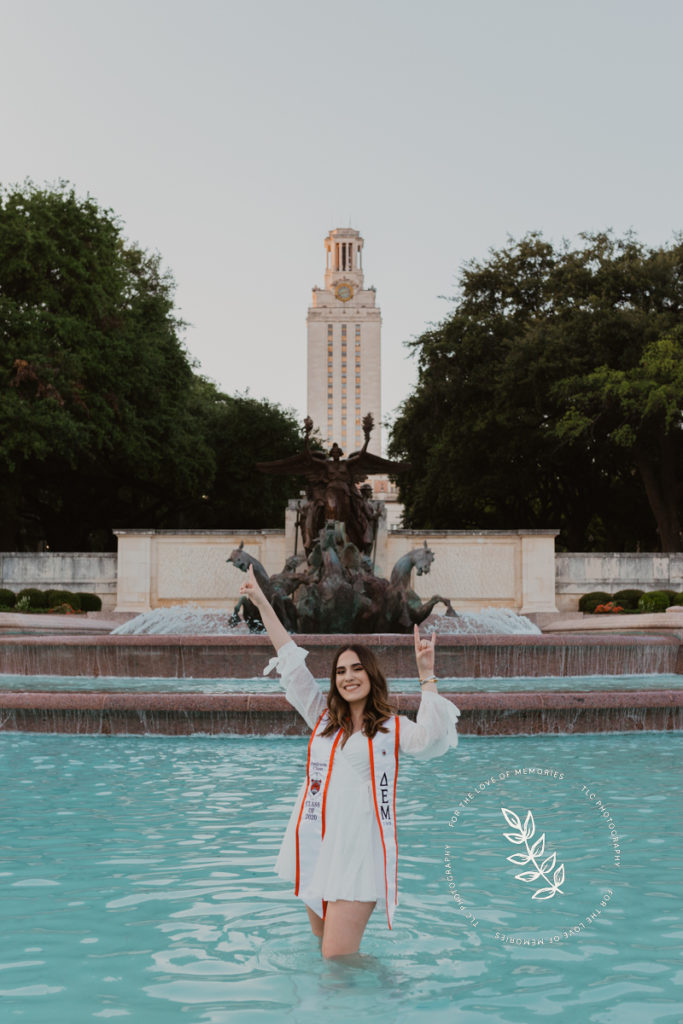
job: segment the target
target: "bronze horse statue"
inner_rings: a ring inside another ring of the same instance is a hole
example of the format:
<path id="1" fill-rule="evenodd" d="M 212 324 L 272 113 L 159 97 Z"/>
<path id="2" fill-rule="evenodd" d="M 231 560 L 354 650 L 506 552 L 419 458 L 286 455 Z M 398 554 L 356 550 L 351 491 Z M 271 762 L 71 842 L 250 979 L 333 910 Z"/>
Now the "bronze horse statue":
<path id="1" fill-rule="evenodd" d="M 227 561 L 243 572 L 247 572 L 249 565 L 253 566 L 254 574 L 259 585 L 270 602 L 280 620 L 290 632 L 295 631 L 297 626 L 296 610 L 291 599 L 290 595 L 306 578 L 295 576 L 294 566 L 298 559 L 288 559 L 283 573 L 270 577 L 261 562 L 244 550 L 243 540 L 239 547 L 233 550 Z M 251 629 L 262 629 L 261 617 L 255 605 L 248 598 L 241 596 L 234 609 L 230 621 L 230 625 L 237 625 L 240 620 L 240 613 Z"/>
<path id="2" fill-rule="evenodd" d="M 245 573 L 252 564 L 256 578 L 280 619 L 291 633 L 334 633 L 409 632 L 427 618 L 437 603 L 445 604 L 448 617 L 456 615 L 448 599 L 436 594 L 424 603 L 410 586 L 413 568 L 419 576 L 428 572 L 435 556 L 426 544 L 407 553 L 396 562 L 389 581 L 377 576 L 355 546 L 346 540 L 343 524 L 330 522 L 320 535 L 304 572 L 296 572 L 303 560 L 298 558 L 289 559 L 282 573 L 269 577 L 260 561 L 245 551 L 243 543 L 226 560 Z M 240 613 L 251 629 L 262 629 L 258 610 L 247 598 L 241 597 L 234 609 L 231 624 L 240 622 Z"/>
<path id="3" fill-rule="evenodd" d="M 422 548 L 413 549 L 397 561 L 394 566 L 386 596 L 387 609 L 386 615 L 394 628 L 389 631 L 408 632 L 427 618 L 438 603 L 446 605 L 446 615 L 450 617 L 457 616 L 449 599 L 435 594 L 425 603 L 411 587 L 410 582 L 413 568 L 419 576 L 428 573 L 435 556 L 425 541 Z"/>

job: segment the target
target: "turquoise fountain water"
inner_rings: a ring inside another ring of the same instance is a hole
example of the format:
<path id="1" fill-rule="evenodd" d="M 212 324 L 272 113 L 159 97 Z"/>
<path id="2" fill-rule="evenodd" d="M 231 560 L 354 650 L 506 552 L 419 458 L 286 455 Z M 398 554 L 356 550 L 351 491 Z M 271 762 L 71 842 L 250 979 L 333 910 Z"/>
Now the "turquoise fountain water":
<path id="1" fill-rule="evenodd" d="M 675 1024 L 683 1013 L 681 834 L 682 734 L 661 733 L 480 738 L 463 736 L 456 751 L 427 764 L 404 758 L 399 785 L 400 902 L 393 932 L 374 914 L 363 942 L 364 969 L 322 961 L 301 904 L 271 870 L 305 761 L 306 739 L 264 738 L 80 737 L 0 733 L 0 791 L 2 795 L 0 986 L 5 1018 L 37 1024 L 71 1024 L 116 1017 L 146 1024 L 350 1021 L 512 1024 L 546 1021 L 594 1024 Z M 514 877 L 520 871 L 507 858 L 521 847 L 510 843 L 500 807 L 534 817 L 537 832 L 565 869 L 560 893 L 545 901 L 531 899 L 534 886 Z"/>
<path id="2" fill-rule="evenodd" d="M 219 679 L 131 677 L 103 676 L 95 677 L 66 675 L 34 676 L 0 674 L 0 692 L 81 692 L 96 691 L 138 693 L 196 693 L 211 694 L 234 693 L 283 693 L 276 677 L 243 679 Z M 683 689 L 683 675 L 671 673 L 605 676 L 520 676 L 441 679 L 439 685 L 441 692 L 479 692 L 483 690 L 491 692 L 538 691 L 542 692 L 585 691 Z M 416 683 L 414 679 L 390 679 L 390 691 L 397 693 L 416 693 Z M 324 693 L 329 688 L 329 681 L 320 679 L 319 683 Z"/>

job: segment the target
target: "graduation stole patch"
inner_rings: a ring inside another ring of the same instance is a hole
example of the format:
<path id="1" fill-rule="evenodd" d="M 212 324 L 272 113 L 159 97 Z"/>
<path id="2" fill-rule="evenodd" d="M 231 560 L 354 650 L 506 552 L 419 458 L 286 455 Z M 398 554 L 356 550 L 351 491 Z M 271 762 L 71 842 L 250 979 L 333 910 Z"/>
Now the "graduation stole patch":
<path id="1" fill-rule="evenodd" d="M 327 709 L 320 717 L 312 733 L 308 748 L 306 787 L 297 822 L 295 835 L 296 851 L 296 870 L 295 895 L 304 892 L 313 875 L 325 833 L 327 792 L 336 750 L 343 734 L 341 727 L 335 735 L 320 736 L 328 721 Z M 373 803 L 383 852 L 385 891 L 388 925 L 391 930 L 394 911 L 398 903 L 398 884 L 397 875 L 398 853 L 396 819 L 396 787 L 398 771 L 399 737 L 399 716 L 393 716 L 382 723 L 390 730 L 385 733 L 377 732 L 373 740 L 368 737 Z M 327 900 L 302 898 L 321 917 L 325 919 Z"/>

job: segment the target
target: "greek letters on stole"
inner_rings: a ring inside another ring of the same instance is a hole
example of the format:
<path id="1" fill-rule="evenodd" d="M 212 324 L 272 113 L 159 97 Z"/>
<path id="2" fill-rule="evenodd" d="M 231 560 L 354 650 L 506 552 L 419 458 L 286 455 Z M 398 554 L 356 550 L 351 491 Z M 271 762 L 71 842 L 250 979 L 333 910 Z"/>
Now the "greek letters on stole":
<path id="1" fill-rule="evenodd" d="M 326 799 L 335 753 L 343 734 L 342 728 L 333 736 L 321 736 L 320 732 L 325 728 L 328 712 L 324 711 L 318 720 L 311 736 L 308 748 L 306 787 L 296 826 L 296 871 L 295 894 L 305 889 L 313 874 L 325 832 Z M 390 730 L 386 733 L 377 732 L 373 740 L 368 737 L 373 803 L 383 850 L 386 907 L 388 925 L 391 930 L 394 911 L 398 901 L 397 864 L 398 854 L 395 807 L 399 744 L 399 717 L 395 716 L 382 723 Z M 320 917 L 325 918 L 327 901 L 317 898 L 310 900 L 304 896 L 305 901 Z"/>

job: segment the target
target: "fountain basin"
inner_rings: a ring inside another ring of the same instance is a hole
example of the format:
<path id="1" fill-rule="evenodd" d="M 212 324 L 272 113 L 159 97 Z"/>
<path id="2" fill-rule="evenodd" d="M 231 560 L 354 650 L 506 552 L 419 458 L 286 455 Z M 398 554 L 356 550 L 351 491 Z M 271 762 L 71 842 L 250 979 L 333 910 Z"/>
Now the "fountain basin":
<path id="1" fill-rule="evenodd" d="M 281 693 L 264 694 L 127 693 L 117 692 L 21 692 L 0 693 L 0 728 L 5 731 L 60 732 L 79 734 L 133 734 L 152 733 L 172 735 L 209 734 L 258 735 L 277 734 L 291 736 L 308 735 L 310 730 Z M 632 690 L 540 692 L 442 692 L 462 712 L 457 731 L 462 734 L 493 735 L 683 729 L 683 690 L 664 689 L 644 691 Z M 420 694 L 391 694 L 399 711 L 414 718 L 420 702 Z"/>
<path id="2" fill-rule="evenodd" d="M 266 635 L 194 637 L 162 635 L 110 636 L 0 636 L 0 673 L 18 675 L 61 675 L 187 678 L 251 678 L 261 675 L 273 651 Z M 506 676 L 542 676 L 683 673 L 680 637 L 676 636 L 572 634 L 486 636 L 470 635 L 439 636 L 436 669 L 442 678 Z M 368 635 L 300 635 L 292 638 L 309 651 L 308 666 L 316 677 L 327 677 L 333 653 L 342 642 L 370 645 L 380 659 L 387 677 L 409 678 L 415 675 L 413 637 L 399 634 L 376 634 Z"/>
<path id="3" fill-rule="evenodd" d="M 497 692 L 459 690 L 457 679 L 566 676 L 677 675 L 683 671 L 680 636 L 570 634 L 529 635 L 443 635 L 438 638 L 437 670 L 442 680 L 442 692 L 461 709 L 460 732 L 489 735 L 683 729 L 683 690 L 667 685 L 642 689 L 630 679 L 617 689 Z M 35 690 L 0 694 L 0 730 L 79 733 L 257 734 L 303 735 L 309 730 L 288 704 L 283 693 L 113 692 L 91 690 L 46 692 Z M 114 686 L 117 678 L 233 680 L 258 679 L 273 653 L 272 645 L 266 635 L 232 636 L 0 636 L 0 674 L 20 676 L 108 677 Z M 302 635 L 293 638 L 309 652 L 308 665 L 315 676 L 324 680 L 339 642 L 372 645 L 389 679 L 415 678 L 413 637 L 394 633 L 356 636 Z M 400 711 L 414 716 L 419 702 L 419 693 L 392 693 Z M 264 682 L 264 689 L 279 685 L 272 679 Z"/>

